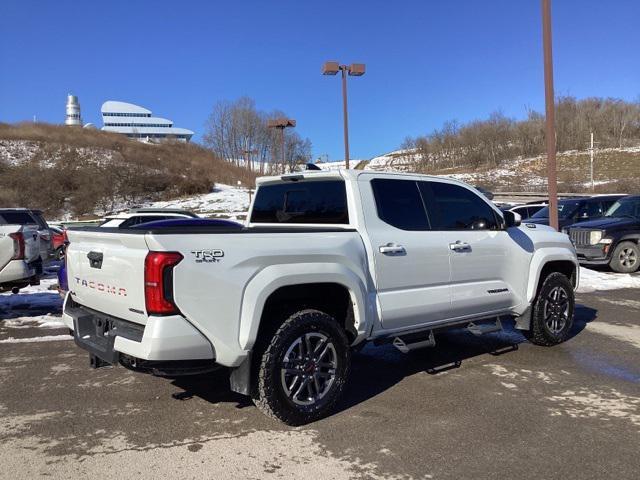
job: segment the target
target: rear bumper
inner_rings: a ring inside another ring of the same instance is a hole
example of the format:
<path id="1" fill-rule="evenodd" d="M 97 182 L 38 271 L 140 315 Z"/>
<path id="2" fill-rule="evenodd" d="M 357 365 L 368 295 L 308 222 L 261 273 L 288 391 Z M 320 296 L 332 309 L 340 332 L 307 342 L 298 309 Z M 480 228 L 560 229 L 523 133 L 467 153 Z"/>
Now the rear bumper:
<path id="1" fill-rule="evenodd" d="M 163 317 L 148 317 L 146 325 L 142 325 L 116 318 L 80 305 L 70 300 L 67 294 L 63 316 L 64 323 L 73 330 L 76 344 L 107 363 L 116 363 L 121 354 L 142 360 L 159 361 L 204 360 L 215 360 L 215 352 L 209 341 L 185 319 L 179 315 Z"/>

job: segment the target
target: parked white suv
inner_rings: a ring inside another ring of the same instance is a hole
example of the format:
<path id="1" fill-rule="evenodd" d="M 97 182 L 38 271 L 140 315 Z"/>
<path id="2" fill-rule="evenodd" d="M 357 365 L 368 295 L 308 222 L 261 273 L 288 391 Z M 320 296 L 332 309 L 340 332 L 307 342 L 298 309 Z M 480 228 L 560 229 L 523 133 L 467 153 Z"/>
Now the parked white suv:
<path id="1" fill-rule="evenodd" d="M 521 226 L 517 214 L 501 212 L 478 191 L 461 182 L 428 176 L 341 170 L 326 172 L 307 172 L 260 179 L 245 228 L 194 227 L 146 229 L 117 229 L 99 228 L 68 231 L 71 243 L 67 256 L 70 292 L 65 299 L 64 320 L 74 331 L 76 344 L 89 351 L 94 366 L 119 363 L 129 368 L 169 375 L 207 371 L 220 365 L 232 368 L 231 389 L 252 396 L 257 406 L 267 414 L 293 425 L 309 422 L 328 414 L 340 397 L 349 378 L 351 349 L 368 342 L 392 343 L 403 352 L 434 345 L 438 330 L 464 326 L 477 335 L 501 329 L 502 322 L 514 318 L 516 326 L 536 345 L 554 345 L 566 339 L 572 326 L 578 267 L 575 251 L 567 236 L 542 225 Z"/>
<path id="2" fill-rule="evenodd" d="M 37 225 L 0 224 L 0 292 L 11 290 L 13 293 L 17 293 L 20 289 L 29 285 L 35 285 L 39 283 L 39 270 L 42 264 L 40 257 L 40 243 Z"/>

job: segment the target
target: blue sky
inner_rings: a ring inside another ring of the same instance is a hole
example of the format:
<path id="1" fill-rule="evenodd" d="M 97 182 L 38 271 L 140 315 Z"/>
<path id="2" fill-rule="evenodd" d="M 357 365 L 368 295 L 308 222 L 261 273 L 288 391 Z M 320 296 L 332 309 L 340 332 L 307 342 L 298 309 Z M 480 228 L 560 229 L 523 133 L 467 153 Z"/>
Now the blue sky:
<path id="1" fill-rule="evenodd" d="M 540 0 L 290 1 L 245 0 L 223 1 L 64 1 L 2 0 L 0 7 L 0 121 L 11 122 L 33 119 L 56 123 L 63 122 L 66 93 L 79 95 L 84 121 L 100 123 L 99 106 L 108 99 L 136 102 L 196 132 L 199 141 L 206 118 L 217 100 L 251 96 L 262 110 L 282 109 L 298 121 L 297 132 L 313 141 L 314 155 L 328 154 L 331 159 L 343 158 L 340 79 L 320 75 L 321 64 L 327 60 L 367 63 L 367 75 L 349 80 L 351 158 L 366 158 L 395 149 L 405 137 L 426 133 L 452 118 L 462 122 L 484 117 L 496 110 L 520 119 L 528 108 L 543 110 L 543 86 Z M 556 93 L 578 96 L 611 96 L 635 101 L 640 95 L 640 3 L 636 0 L 554 0 L 553 21 Z"/>

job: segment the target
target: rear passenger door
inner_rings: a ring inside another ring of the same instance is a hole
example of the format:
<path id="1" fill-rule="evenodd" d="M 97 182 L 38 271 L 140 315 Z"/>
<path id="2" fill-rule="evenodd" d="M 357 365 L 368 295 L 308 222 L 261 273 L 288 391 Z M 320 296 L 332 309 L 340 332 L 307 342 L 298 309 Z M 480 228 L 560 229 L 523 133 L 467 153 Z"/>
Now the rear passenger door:
<path id="1" fill-rule="evenodd" d="M 428 210 L 432 229 L 443 235 L 445 246 L 450 252 L 452 310 L 451 318 L 474 316 L 507 309 L 521 302 L 517 292 L 522 292 L 525 279 L 515 266 L 528 262 L 525 257 L 530 254 L 526 245 L 520 245 L 503 227 L 502 217 L 494 210 L 484 198 L 462 185 L 441 181 L 420 181 L 420 188 Z"/>
<path id="2" fill-rule="evenodd" d="M 450 315 L 450 290 L 449 251 L 442 232 L 432 231 L 423 201 L 416 181 L 364 174 L 359 177 L 364 219 L 366 226 L 365 233 L 369 241 L 374 263 L 375 281 L 381 313 L 382 326 L 385 330 L 407 328 L 444 319 Z"/>

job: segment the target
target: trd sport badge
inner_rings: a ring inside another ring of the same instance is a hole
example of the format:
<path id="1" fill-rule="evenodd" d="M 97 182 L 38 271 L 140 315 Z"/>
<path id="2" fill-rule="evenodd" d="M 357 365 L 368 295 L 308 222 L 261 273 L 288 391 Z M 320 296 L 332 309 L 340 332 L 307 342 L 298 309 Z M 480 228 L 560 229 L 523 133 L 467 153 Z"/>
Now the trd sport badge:
<path id="1" fill-rule="evenodd" d="M 195 263 L 212 263 L 219 262 L 224 255 L 224 251 L 220 249 L 205 249 L 203 250 L 195 250 L 190 252 L 195 256 Z"/>

